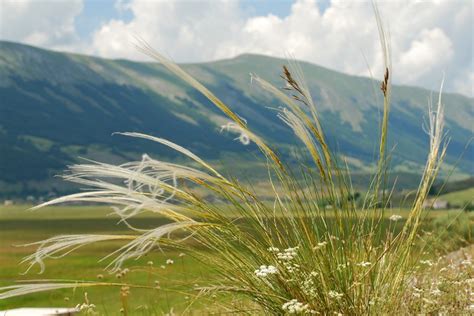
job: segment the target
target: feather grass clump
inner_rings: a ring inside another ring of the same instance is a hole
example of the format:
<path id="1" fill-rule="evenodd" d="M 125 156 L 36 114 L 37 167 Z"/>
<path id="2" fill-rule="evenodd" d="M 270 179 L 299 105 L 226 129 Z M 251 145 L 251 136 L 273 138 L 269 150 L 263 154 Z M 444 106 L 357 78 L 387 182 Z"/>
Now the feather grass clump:
<path id="1" fill-rule="evenodd" d="M 430 111 L 429 129 L 430 145 L 426 166 L 414 203 L 401 232 L 383 225 L 387 198 L 383 187 L 387 169 L 386 144 L 391 88 L 390 48 L 384 30 L 380 26 L 380 35 L 386 66 L 381 88 L 383 99 L 383 114 L 380 137 L 378 166 L 361 208 L 355 206 L 348 170 L 339 166 L 338 159 L 329 148 L 315 103 L 297 65 L 292 64 L 282 70 L 286 88 L 281 90 L 256 75 L 252 75 L 253 80 L 283 104 L 277 115 L 294 133 L 311 157 L 312 166 L 305 166 L 302 176 L 296 176 L 269 145 L 248 127 L 247 123 L 205 87 L 178 66 L 141 41 L 139 48 L 204 95 L 229 118 L 230 123 L 222 128 L 231 129 L 244 136 L 242 142 L 255 144 L 263 154 L 267 163 L 274 202 L 271 206 L 261 200 L 249 186 L 224 176 L 210 164 L 183 147 L 164 139 L 137 133 L 122 133 L 127 136 L 147 139 L 175 150 L 192 161 L 193 167 L 155 160 L 145 154 L 141 161 L 115 165 L 95 162 L 73 166 L 65 179 L 88 187 L 88 191 L 59 198 L 37 207 L 69 202 L 88 202 L 109 204 L 132 232 L 128 235 L 77 235 L 56 237 L 40 242 L 36 253 L 26 258 L 24 262 L 44 268 L 44 259 L 59 258 L 84 245 L 109 240 L 122 240 L 125 244 L 105 258 L 111 258 L 110 271 L 117 271 L 126 260 L 139 258 L 164 243 L 184 249 L 209 264 L 220 277 L 219 284 L 201 288 L 201 293 L 235 293 L 254 301 L 263 312 L 273 314 L 348 314 L 353 315 L 394 313 L 412 276 L 414 243 L 419 229 L 423 204 L 445 153 L 443 127 L 443 107 L 440 97 L 435 111 Z M 35 292 L 77 286 L 101 286 L 105 283 L 52 282 L 43 284 L 23 284 L 1 288 L 0 299 Z M 131 226 L 129 219 L 143 212 L 153 212 L 169 219 L 169 224 L 146 230 Z M 213 205 L 193 190 L 196 186 L 225 203 Z M 323 199 L 331 205 L 331 211 L 319 206 Z M 188 238 L 194 239 L 192 244 L 182 240 Z M 180 232 L 180 237 L 173 237 L 175 232 Z"/>

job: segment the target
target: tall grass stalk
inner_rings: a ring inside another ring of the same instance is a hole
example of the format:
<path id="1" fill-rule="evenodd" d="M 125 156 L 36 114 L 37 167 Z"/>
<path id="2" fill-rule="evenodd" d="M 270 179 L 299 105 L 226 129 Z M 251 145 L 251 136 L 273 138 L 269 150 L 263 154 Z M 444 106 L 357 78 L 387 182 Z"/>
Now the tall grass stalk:
<path id="1" fill-rule="evenodd" d="M 352 315 L 394 313 L 409 282 L 413 266 L 412 252 L 419 227 L 423 204 L 445 153 L 443 127 L 443 106 L 440 98 L 435 111 L 429 110 L 429 129 L 430 145 L 426 165 L 414 204 L 403 228 L 399 233 L 383 224 L 383 216 L 386 205 L 380 196 L 385 194 L 384 179 L 387 168 L 386 146 L 391 88 L 390 46 L 377 10 L 375 9 L 384 56 L 385 70 L 381 86 L 383 108 L 377 169 L 361 210 L 350 197 L 354 195 L 349 173 L 331 150 L 325 136 L 316 105 L 297 65 L 292 63 L 282 71 L 286 87 L 283 91 L 255 74 L 252 80 L 282 103 L 277 115 L 293 132 L 309 153 L 311 164 L 301 160 L 302 174 L 287 166 L 272 147 L 250 129 L 243 119 L 209 90 L 178 66 L 140 40 L 139 49 L 159 62 L 170 71 L 206 96 L 264 155 L 268 168 L 274 203 L 269 205 L 259 198 L 250 186 L 223 175 L 209 163 L 188 150 L 167 140 L 138 133 L 121 133 L 126 136 L 146 139 L 171 148 L 188 158 L 192 163 L 184 165 L 156 160 L 144 154 L 143 160 L 118 165 L 96 162 L 72 166 L 65 179 L 88 187 L 87 191 L 55 199 L 35 208 L 69 202 L 88 202 L 112 205 L 115 212 L 130 229 L 129 235 L 80 235 L 55 237 L 38 243 L 38 251 L 24 260 L 32 267 L 38 265 L 44 270 L 44 259 L 61 257 L 86 244 L 110 240 L 122 240 L 124 245 L 106 257 L 112 272 L 120 268 L 125 261 L 141 257 L 163 244 L 181 249 L 210 265 L 220 278 L 218 283 L 199 288 L 202 296 L 211 293 L 232 293 L 247 298 L 263 312 L 273 314 L 295 313 L 344 314 Z M 23 284 L 2 288 L 1 299 L 40 291 L 77 286 L 91 286 L 95 283 L 54 282 L 41 285 Z M 152 229 L 138 229 L 128 221 L 141 212 L 153 212 L 169 219 L 168 224 Z M 195 188 L 214 196 L 224 204 L 211 204 Z M 321 200 L 327 201 L 332 209 L 319 206 Z"/>

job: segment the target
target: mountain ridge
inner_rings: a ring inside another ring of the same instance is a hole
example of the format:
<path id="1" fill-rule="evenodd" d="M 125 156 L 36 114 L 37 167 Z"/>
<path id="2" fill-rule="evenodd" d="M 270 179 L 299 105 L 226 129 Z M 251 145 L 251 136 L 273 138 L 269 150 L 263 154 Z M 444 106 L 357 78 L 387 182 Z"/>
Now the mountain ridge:
<path id="1" fill-rule="evenodd" d="M 128 62 L 140 64 L 151 65 L 159 64 L 158 62 L 150 61 L 138 61 L 121 58 L 110 58 L 73 52 L 52 50 L 45 48 L 32 45 L 4 40 L 0 40 L 0 45 L 7 45 L 22 46 L 31 49 L 50 53 L 54 54 L 74 56 L 79 58 L 83 57 L 93 59 L 117 62 Z M 189 62 L 177 63 L 181 66 L 212 65 L 212 64 L 236 60 L 248 57 L 254 57 L 268 59 L 272 59 L 286 65 L 289 60 L 284 58 L 255 53 L 242 53 L 233 57 L 201 62 Z M 367 76 L 352 74 L 348 74 L 338 70 L 322 66 L 308 61 L 300 60 L 295 60 L 299 65 L 307 64 L 332 73 L 356 78 L 369 80 L 377 82 L 377 80 Z M 401 88 L 419 89 L 422 92 L 438 93 L 437 89 L 430 89 L 425 87 L 414 85 L 410 85 L 401 83 L 393 84 L 394 87 Z M 469 96 L 461 93 L 449 91 L 442 94 L 447 96 L 452 95 L 474 100 L 474 97 Z M 442 79 L 442 75 L 440 73 L 440 83 Z"/>
<path id="2" fill-rule="evenodd" d="M 106 59 L 77 54 L 54 52 L 26 45 L 1 41 L 0 49 L 0 152 L 7 153 L 0 156 L 0 192 L 28 191 L 32 182 L 36 181 L 34 188 L 51 181 L 51 174 L 58 173 L 68 164 L 76 162 L 78 156 L 115 162 L 138 158 L 144 152 L 163 157 L 178 158 L 174 154 L 153 144 L 109 135 L 119 131 L 135 131 L 148 133 L 169 139 L 194 151 L 206 158 L 217 161 L 228 154 L 238 158 L 240 166 L 245 166 L 246 154 L 255 151 L 255 146 L 244 147 L 233 139 L 235 135 L 219 132 L 220 126 L 229 121 L 209 101 L 168 72 L 158 63 L 136 62 L 120 59 Z M 378 83 L 366 77 L 351 76 L 305 62 L 300 62 L 309 86 L 318 106 L 330 141 L 335 149 L 348 159 L 357 172 L 368 171 L 373 161 L 380 107 L 371 96 Z M 291 160 L 297 142 L 288 129 L 265 107 L 282 105 L 250 83 L 249 73 L 253 72 L 279 86 L 283 84 L 279 77 L 284 59 L 252 54 L 243 54 L 238 57 L 214 62 L 182 64 L 183 68 L 198 79 L 239 114 L 248 121 L 251 128 L 277 146 Z M 427 110 L 426 99 L 434 92 L 418 87 L 395 86 L 393 90 L 393 109 L 390 124 L 391 147 L 397 144 L 397 150 L 393 158 L 395 169 L 401 172 L 420 169 L 427 150 L 427 138 L 420 127 Z M 457 94 L 445 93 L 447 123 L 453 140 L 448 153 L 448 166 L 454 164 L 472 135 L 472 126 L 474 99 Z M 461 160 L 461 171 L 472 174 L 473 145 L 469 145 L 466 157 Z M 49 189 L 58 187 L 57 182 L 53 187 L 43 186 Z"/>

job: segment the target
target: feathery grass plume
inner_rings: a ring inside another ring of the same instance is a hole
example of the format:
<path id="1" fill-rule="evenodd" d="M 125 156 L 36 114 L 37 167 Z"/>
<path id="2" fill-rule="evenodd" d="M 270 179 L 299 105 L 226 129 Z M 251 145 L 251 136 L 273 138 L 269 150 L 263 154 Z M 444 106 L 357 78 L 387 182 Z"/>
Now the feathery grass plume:
<path id="1" fill-rule="evenodd" d="M 40 274 L 44 272 L 45 268 L 44 260 L 48 258 L 58 259 L 63 257 L 83 246 L 94 243 L 116 240 L 125 240 L 134 239 L 134 236 L 120 235 L 87 235 L 70 235 L 53 237 L 43 241 L 26 244 L 22 246 L 34 246 L 39 245 L 36 252 L 24 258 L 20 263 L 29 263 L 29 268 L 25 271 L 25 275 L 34 265 L 39 265 L 40 269 Z"/>
<path id="2" fill-rule="evenodd" d="M 192 161 L 193 167 L 155 160 L 145 155 L 142 160 L 117 166 L 95 162 L 71 167 L 71 174 L 64 179 L 89 187 L 88 191 L 59 198 L 39 206 L 78 201 L 109 204 L 124 223 L 141 212 L 155 212 L 168 219 L 170 223 L 151 229 L 128 226 L 133 236 L 124 238 L 124 245 L 109 255 L 115 257 L 108 267 L 113 271 L 119 268 L 127 259 L 140 257 L 158 248 L 162 242 L 183 249 L 208 265 L 219 278 L 219 282 L 199 287 L 201 294 L 235 293 L 258 305 L 262 312 L 273 314 L 295 313 L 322 314 L 340 313 L 353 315 L 393 313 L 401 303 L 400 299 L 412 275 L 412 255 L 423 203 L 444 156 L 445 148 L 441 148 L 443 136 L 443 107 L 440 98 L 436 112 L 430 112 L 430 145 L 427 163 L 415 203 L 401 232 L 397 233 L 392 225 L 386 226 L 383 218 L 385 203 L 378 205 L 378 193 L 383 186 L 387 166 L 386 145 L 391 86 L 390 47 L 375 6 L 386 70 L 380 87 L 384 100 L 377 170 L 361 211 L 350 198 L 354 195 L 347 170 L 340 167 L 325 138 L 318 113 L 300 68 L 283 67 L 286 89 L 281 90 L 257 76 L 252 77 L 262 88 L 271 93 L 283 104 L 278 111 L 278 116 L 304 145 L 311 158 L 311 165 L 305 160 L 301 161 L 301 173 L 286 166 L 271 147 L 249 129 L 247 123 L 211 92 L 177 65 L 164 57 L 140 40 L 140 49 L 203 94 L 230 119 L 232 124 L 261 150 L 266 160 L 274 203 L 270 205 L 258 197 L 249 186 L 224 176 L 197 155 L 175 143 L 157 137 L 136 133 L 122 133 L 127 136 L 142 138 L 170 147 Z M 40 243 L 37 253 L 24 260 L 43 267 L 43 259 L 62 256 L 83 245 L 115 236 L 59 236 Z M 0 298 L 26 294 L 34 288 L 4 287 Z M 209 203 L 197 189 L 223 202 L 219 204 Z M 192 240 L 192 244 L 183 239 L 183 234 Z M 324 203 L 331 205 L 333 210 L 327 210 Z"/>
<path id="3" fill-rule="evenodd" d="M 123 283 L 103 282 L 94 282 L 70 280 L 30 280 L 31 283 L 24 283 L 2 287 L 0 289 L 0 300 L 29 294 L 64 289 L 70 289 L 94 287 L 120 287 L 127 286 L 133 288 L 153 289 L 153 287 L 142 285 L 127 284 Z"/>
<path id="4" fill-rule="evenodd" d="M 41 292 L 48 291 L 63 289 L 72 288 L 76 288 L 78 284 L 73 282 L 63 283 L 49 283 L 49 279 L 47 283 L 42 282 L 38 284 L 37 283 L 27 284 L 22 284 L 7 286 L 0 288 L 0 299 L 6 299 L 19 296 Z"/>
<path id="5" fill-rule="evenodd" d="M 269 146 L 260 138 L 249 130 L 246 123 L 223 102 L 198 81 L 187 73 L 176 64 L 162 55 L 151 47 L 145 41 L 140 38 L 137 38 L 138 43 L 137 48 L 145 54 L 163 64 L 168 70 L 172 72 L 191 86 L 200 92 L 225 114 L 238 126 L 245 132 L 249 139 L 256 143 L 263 153 L 281 168 L 284 168 L 279 158 Z"/>

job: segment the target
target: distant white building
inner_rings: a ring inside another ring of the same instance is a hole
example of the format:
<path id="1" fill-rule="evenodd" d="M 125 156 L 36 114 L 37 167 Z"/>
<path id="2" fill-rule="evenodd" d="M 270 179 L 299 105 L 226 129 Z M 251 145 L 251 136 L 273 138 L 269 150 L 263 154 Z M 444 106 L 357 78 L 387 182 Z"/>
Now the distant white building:
<path id="1" fill-rule="evenodd" d="M 12 200 L 4 200 L 4 201 L 3 205 L 6 206 L 10 206 L 14 204 L 14 201 Z"/>
<path id="2" fill-rule="evenodd" d="M 428 199 L 424 202 L 423 207 L 426 209 L 448 209 L 449 207 L 449 202 L 445 200 L 435 199 Z"/>

